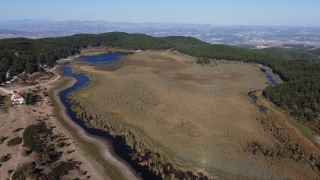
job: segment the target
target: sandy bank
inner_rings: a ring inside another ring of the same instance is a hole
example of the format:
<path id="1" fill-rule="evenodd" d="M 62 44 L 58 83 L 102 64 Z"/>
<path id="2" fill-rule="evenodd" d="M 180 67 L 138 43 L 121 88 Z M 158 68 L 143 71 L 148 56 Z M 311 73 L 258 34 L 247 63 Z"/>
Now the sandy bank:
<path id="1" fill-rule="evenodd" d="M 59 92 L 67 88 L 72 86 L 77 80 L 73 78 L 69 78 L 72 80 L 70 80 L 67 86 L 54 90 L 54 98 L 56 102 L 59 107 L 59 114 L 64 121 L 76 131 L 76 135 L 83 140 L 87 142 L 80 148 L 86 148 L 87 145 L 92 146 L 98 147 L 101 154 L 105 161 L 105 164 L 99 164 L 91 158 L 86 159 L 91 162 L 95 165 L 90 169 L 95 172 L 90 172 L 90 174 L 94 174 L 98 173 L 103 175 L 104 179 L 113 179 L 114 176 L 122 176 L 116 179 L 128 179 L 132 180 L 137 179 L 142 179 L 137 176 L 135 172 L 127 163 L 120 159 L 115 156 L 111 149 L 111 145 L 100 139 L 85 132 L 85 130 L 80 127 L 74 122 L 73 122 L 69 116 L 66 112 L 66 109 L 62 103 L 59 97 Z M 114 175 L 110 175 L 109 172 L 104 172 L 105 171 L 103 167 L 107 166 L 111 169 L 108 170 Z M 70 131 L 69 129 L 65 129 L 66 131 Z M 85 153 L 85 149 L 81 149 L 84 151 Z M 106 174 L 106 173 L 108 173 L 108 178 Z"/>

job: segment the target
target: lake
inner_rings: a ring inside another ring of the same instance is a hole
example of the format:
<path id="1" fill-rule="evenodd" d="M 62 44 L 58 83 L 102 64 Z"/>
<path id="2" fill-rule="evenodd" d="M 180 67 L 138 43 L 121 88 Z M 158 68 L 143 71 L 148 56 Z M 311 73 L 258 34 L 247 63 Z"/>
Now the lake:
<path id="1" fill-rule="evenodd" d="M 115 61 L 119 60 L 120 57 L 124 55 L 126 55 L 126 53 L 106 53 L 108 54 L 104 54 L 93 56 L 81 56 L 78 60 L 78 61 L 82 61 L 90 64 L 94 64 L 96 67 L 100 69 L 100 68 L 109 64 L 114 64 Z"/>

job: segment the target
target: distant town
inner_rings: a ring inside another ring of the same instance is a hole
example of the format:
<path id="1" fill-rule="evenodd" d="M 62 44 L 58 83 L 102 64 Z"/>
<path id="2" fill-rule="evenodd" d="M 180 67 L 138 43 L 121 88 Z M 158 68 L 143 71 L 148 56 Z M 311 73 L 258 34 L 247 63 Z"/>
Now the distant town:
<path id="1" fill-rule="evenodd" d="M 207 24 L 190 24 L 168 23 L 131 23 L 119 22 L 97 21 L 47 21 L 43 20 L 39 21 L 35 20 L 19 20 L 17 21 L 0 21 L 0 39 L 19 37 L 24 37 L 34 39 L 49 37 L 59 37 L 82 33 L 91 33 L 95 34 L 107 32 L 117 31 L 131 33 L 139 33 L 146 34 L 157 37 L 170 36 L 191 36 L 213 44 L 225 44 L 239 46 L 247 46 L 251 48 L 283 47 L 288 48 L 294 48 L 310 50 L 320 47 L 320 27 L 285 27 L 249 26 L 219 26 Z"/>

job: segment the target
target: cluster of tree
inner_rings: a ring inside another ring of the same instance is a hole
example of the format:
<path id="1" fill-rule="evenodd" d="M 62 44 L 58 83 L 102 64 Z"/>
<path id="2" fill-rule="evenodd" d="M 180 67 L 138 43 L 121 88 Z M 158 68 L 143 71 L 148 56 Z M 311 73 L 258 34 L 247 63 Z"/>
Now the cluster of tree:
<path id="1" fill-rule="evenodd" d="M 52 166 L 51 162 L 52 163 L 59 159 L 62 153 L 56 151 L 54 145 L 50 141 L 54 140 L 59 136 L 54 135 L 51 128 L 47 128 L 46 124 L 42 120 L 37 124 L 26 127 L 23 133 L 23 140 L 24 146 L 30 149 L 22 152 L 22 156 L 26 156 L 33 152 L 35 153 L 36 161 L 24 166 L 28 169 L 21 170 L 17 170 L 13 175 L 14 179 L 19 179 L 19 178 L 23 179 L 27 178 L 34 179 L 61 179 L 61 177 L 69 173 L 69 171 L 77 169 L 79 171 L 81 171 L 79 166 L 81 162 L 71 160 L 63 161 L 57 163 Z M 37 168 L 46 164 L 51 164 L 50 167 L 54 167 L 48 172 L 50 173 L 45 174 Z"/>
<path id="2" fill-rule="evenodd" d="M 22 138 L 20 137 L 16 137 L 12 139 L 7 142 L 8 147 L 9 146 L 12 146 L 17 145 L 22 143 Z"/>
<path id="3" fill-rule="evenodd" d="M 49 180 L 54 180 L 61 179 L 61 177 L 68 174 L 70 172 L 68 171 L 74 170 L 78 168 L 77 164 L 81 163 L 77 161 L 70 161 L 68 162 L 62 162 L 57 166 L 50 171 L 50 173 L 48 173 L 47 178 Z"/>
<path id="4" fill-rule="evenodd" d="M 45 145 L 43 141 L 41 141 L 41 135 L 40 137 L 41 133 L 43 137 L 45 137 L 52 134 L 52 130 L 47 128 L 45 123 L 43 122 L 41 122 L 35 125 L 31 125 L 25 128 L 23 135 L 24 146 L 36 152 L 42 152 L 44 149 L 43 145 Z"/>
<path id="5" fill-rule="evenodd" d="M 46 164 L 52 162 L 56 160 L 60 157 L 61 153 L 55 151 L 55 147 L 47 145 L 48 141 L 51 141 L 53 137 L 52 130 L 47 128 L 45 123 L 44 122 L 40 122 L 40 123 L 26 127 L 23 133 L 23 138 L 24 146 L 29 148 L 32 151 L 36 153 L 38 158 L 37 163 L 39 165 Z"/>
<path id="6" fill-rule="evenodd" d="M 25 180 L 26 178 L 23 172 L 21 171 L 15 171 L 13 175 L 12 174 L 12 179 L 19 180 Z"/>
<path id="7" fill-rule="evenodd" d="M 34 162 L 30 163 L 27 166 L 29 167 L 25 170 L 16 170 L 12 176 L 12 179 L 19 180 L 32 179 L 51 180 L 59 180 L 64 178 L 61 178 L 65 175 L 66 175 L 72 170 L 80 170 L 79 164 L 81 164 L 81 162 L 69 160 L 67 162 L 63 161 L 53 167 L 50 172 L 46 174 L 42 173 L 43 171 L 44 170 L 40 169 L 37 168 L 35 163 Z M 74 178 L 77 179 L 79 178 Z"/>
<path id="8" fill-rule="evenodd" d="M 24 94 L 25 102 L 26 105 L 34 104 L 35 101 L 33 97 L 34 97 L 32 93 L 28 92 Z"/>

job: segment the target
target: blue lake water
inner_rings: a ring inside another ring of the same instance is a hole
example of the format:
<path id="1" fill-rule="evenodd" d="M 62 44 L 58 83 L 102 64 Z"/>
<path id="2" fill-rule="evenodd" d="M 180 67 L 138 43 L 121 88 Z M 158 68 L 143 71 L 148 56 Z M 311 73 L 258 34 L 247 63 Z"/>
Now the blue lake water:
<path id="1" fill-rule="evenodd" d="M 266 77 L 272 85 L 276 86 L 280 85 L 279 84 L 275 82 L 272 76 L 272 75 L 269 74 L 265 71 L 262 72 L 266 75 Z"/>
<path id="2" fill-rule="evenodd" d="M 70 63 L 66 63 L 63 69 L 63 75 L 75 78 L 77 80 L 74 85 L 64 90 L 59 93 L 60 98 L 63 104 L 66 108 L 67 113 L 73 121 L 85 130 L 86 132 L 100 140 L 111 145 L 113 150 L 116 155 L 128 163 L 136 172 L 140 173 L 141 178 L 148 180 L 150 179 L 155 180 L 160 180 L 161 178 L 151 173 L 148 169 L 148 167 L 139 165 L 137 161 L 132 160 L 130 155 L 131 151 L 127 145 L 126 147 L 125 140 L 121 137 L 117 137 L 115 138 L 108 133 L 104 131 L 92 128 L 89 128 L 84 125 L 84 121 L 81 119 L 76 117 L 76 113 L 71 110 L 72 105 L 67 101 L 67 95 L 71 92 L 86 85 L 89 81 L 88 77 L 84 75 L 73 74 L 71 69 L 69 68 Z M 118 58 L 122 55 L 114 55 L 118 53 L 110 53 L 96 56 L 103 56 L 104 61 L 106 59 L 112 59 L 117 56 Z M 93 56 L 89 56 L 85 58 L 88 61 L 97 61 L 97 57 Z M 114 62 L 116 60 L 109 60 Z M 106 56 L 110 55 L 110 58 Z"/>
<path id="3" fill-rule="evenodd" d="M 107 53 L 109 54 L 104 54 L 93 56 L 82 56 L 77 60 L 82 61 L 88 63 L 93 64 L 98 68 L 100 68 L 107 65 L 108 64 L 114 64 L 115 61 L 119 60 L 120 57 L 124 55 L 126 55 L 126 53 Z"/>

